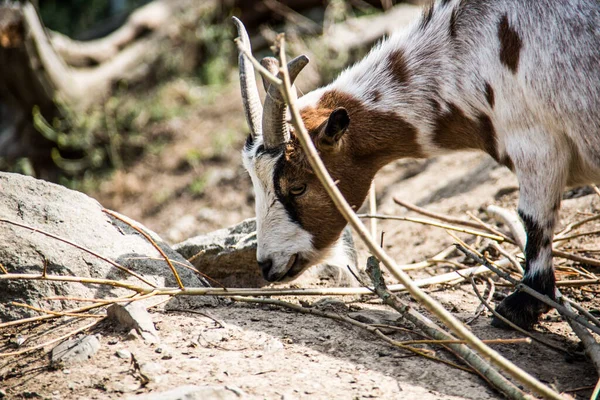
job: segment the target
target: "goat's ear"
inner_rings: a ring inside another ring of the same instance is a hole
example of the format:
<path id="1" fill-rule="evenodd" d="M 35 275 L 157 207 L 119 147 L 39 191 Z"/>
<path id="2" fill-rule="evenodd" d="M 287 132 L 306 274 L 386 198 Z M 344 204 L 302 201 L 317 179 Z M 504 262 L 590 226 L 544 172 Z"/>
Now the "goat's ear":
<path id="1" fill-rule="evenodd" d="M 341 107 L 334 110 L 330 115 L 324 128 L 319 136 L 319 143 L 324 147 L 334 147 L 336 144 L 345 133 L 350 123 L 350 119 L 347 110 Z"/>

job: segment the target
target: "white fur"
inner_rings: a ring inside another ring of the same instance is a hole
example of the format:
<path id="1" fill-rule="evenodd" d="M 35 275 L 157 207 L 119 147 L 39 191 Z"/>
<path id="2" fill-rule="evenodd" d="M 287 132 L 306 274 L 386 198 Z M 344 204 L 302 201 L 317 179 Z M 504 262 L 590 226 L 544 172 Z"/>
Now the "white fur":
<path id="1" fill-rule="evenodd" d="M 274 187 L 273 175 L 275 162 L 281 155 L 274 157 L 266 153 L 256 158 L 256 151 L 263 141 L 258 137 L 252 149 L 243 151 L 243 163 L 252 180 L 255 196 L 255 206 L 257 226 L 257 259 L 260 263 L 269 259 L 274 263 L 271 271 L 272 275 L 283 275 L 288 262 L 293 255 L 299 254 L 312 259 L 317 252 L 312 244 L 312 235 L 290 220 L 283 206 L 276 197 Z"/>

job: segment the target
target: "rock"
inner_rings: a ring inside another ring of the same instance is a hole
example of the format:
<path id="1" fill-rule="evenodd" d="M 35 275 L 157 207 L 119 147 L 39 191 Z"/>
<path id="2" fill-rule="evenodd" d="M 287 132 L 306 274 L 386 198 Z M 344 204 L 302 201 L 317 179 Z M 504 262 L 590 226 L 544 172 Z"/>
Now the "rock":
<path id="1" fill-rule="evenodd" d="M 243 392 L 236 388 L 213 386 L 200 386 L 186 385 L 188 386 L 183 386 L 163 392 L 157 393 L 147 394 L 131 397 L 129 397 L 129 400 L 237 400 L 243 397 Z"/>
<path id="2" fill-rule="evenodd" d="M 399 326 L 399 321 L 403 318 L 399 313 L 382 310 L 362 310 L 360 311 L 352 312 L 348 313 L 348 317 L 363 323 L 368 324 L 379 324 L 384 325 Z"/>
<path id="3" fill-rule="evenodd" d="M 5 219 L 64 238 L 110 259 L 143 276 L 150 282 L 159 286 L 175 286 L 176 282 L 169 268 L 153 245 L 130 226 L 103 212 L 102 206 L 95 200 L 83 194 L 55 184 L 16 174 L 0 172 L 0 219 Z M 48 274 L 124 280 L 144 286 L 142 282 L 102 260 L 71 245 L 32 230 L 0 221 L 0 260 L 9 273 L 41 273 L 46 258 Z M 88 285 L 77 283 L 24 280 L 2 280 L 0 284 L 0 320 L 6 321 L 38 315 L 36 311 L 10 305 L 11 301 L 21 302 L 41 308 L 60 310 L 77 307 L 79 303 L 68 301 L 55 302 L 43 299 L 52 296 L 91 297 L 102 298 L 121 296 L 132 292 L 108 286 Z M 130 220 L 134 224 L 150 235 L 171 260 L 191 266 L 179 253 L 175 252 L 157 235 L 140 224 Z M 209 286 L 207 282 L 187 268 L 174 264 L 185 286 Z"/>
<path id="4" fill-rule="evenodd" d="M 274 353 L 284 349 L 284 347 L 283 343 L 279 340 L 275 338 L 272 338 L 266 342 L 263 347 L 263 350 L 267 353 Z"/>
<path id="5" fill-rule="evenodd" d="M 123 349 L 121 349 L 116 351 L 115 355 L 119 358 L 130 360 L 132 355 L 130 351 Z"/>
<path id="6" fill-rule="evenodd" d="M 271 284 L 264 280 L 257 265 L 256 258 L 256 222 L 254 218 L 245 220 L 234 226 L 191 238 L 181 243 L 174 245 L 174 249 L 191 262 L 199 270 L 227 287 L 261 287 Z M 347 248 L 344 255 L 338 255 L 337 259 L 309 268 L 293 282 L 303 286 L 326 283 L 330 286 L 354 286 L 359 285 L 355 278 L 348 272 L 347 264 L 356 271 L 357 261 L 351 231 L 347 228 L 344 232 L 344 238 Z"/>
<path id="7" fill-rule="evenodd" d="M 164 375 L 166 371 L 159 363 L 151 362 L 144 362 L 139 364 L 139 372 L 144 378 L 147 381 L 146 384 L 151 383 L 156 384 L 160 383 L 163 379 Z"/>
<path id="8" fill-rule="evenodd" d="M 324 297 L 314 302 L 312 306 L 317 309 L 323 311 L 327 311 L 341 313 L 345 313 L 348 311 L 348 307 L 343 301 L 338 298 Z"/>
<path id="9" fill-rule="evenodd" d="M 96 336 L 92 335 L 88 335 L 78 339 L 71 339 L 63 342 L 53 348 L 51 355 L 51 360 L 53 364 L 70 365 L 86 361 L 94 355 L 100 349 L 100 343 Z"/>
<path id="10" fill-rule="evenodd" d="M 151 317 L 143 305 L 137 302 L 134 302 L 124 305 L 117 303 L 111 305 L 107 310 L 107 317 L 124 329 L 135 329 L 144 340 L 149 343 L 159 343 L 160 339 Z"/>

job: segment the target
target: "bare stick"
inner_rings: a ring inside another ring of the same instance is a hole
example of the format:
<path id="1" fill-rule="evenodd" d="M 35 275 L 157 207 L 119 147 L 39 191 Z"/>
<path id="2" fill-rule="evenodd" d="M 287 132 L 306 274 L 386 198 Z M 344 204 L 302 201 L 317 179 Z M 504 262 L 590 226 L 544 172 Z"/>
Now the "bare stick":
<path id="1" fill-rule="evenodd" d="M 444 224 L 433 221 L 420 218 L 407 217 L 376 214 L 377 215 L 367 214 L 358 214 L 357 217 L 362 218 L 373 218 L 385 220 L 393 220 L 402 221 L 413 222 L 436 227 L 455 231 L 483 237 L 494 240 L 502 243 L 505 239 L 501 236 L 480 231 L 472 230 L 467 228 L 463 228 L 452 225 Z"/>
<path id="2" fill-rule="evenodd" d="M 443 261 L 453 252 L 456 250 L 455 246 L 449 246 L 441 252 L 437 254 L 431 258 L 420 262 L 402 265 L 399 266 L 399 269 L 404 270 L 404 271 L 417 269 L 424 268 L 428 267 L 435 263 Z"/>
<path id="3" fill-rule="evenodd" d="M 568 322 L 572 329 L 578 337 L 582 343 L 584 348 L 585 352 L 588 356 L 592 362 L 599 376 L 600 376 L 600 346 L 595 340 L 592 334 L 580 325 L 575 323 L 569 319 Z M 563 301 L 565 308 L 571 312 L 573 312 L 571 306 L 572 302 L 567 301 Z"/>
<path id="4" fill-rule="evenodd" d="M 384 303 L 390 306 L 428 335 L 439 340 L 454 340 L 454 338 L 436 325 L 430 320 L 422 316 L 408 305 L 404 303 L 387 289 L 384 279 L 379 268 L 379 263 L 372 255 L 367 262 L 367 271 L 373 283 L 375 290 Z M 531 398 L 524 393 L 496 371 L 485 361 L 467 347 L 460 344 L 447 345 L 470 365 L 486 377 L 492 384 L 498 388 L 510 398 Z"/>
<path id="5" fill-rule="evenodd" d="M 404 201 L 394 196 L 393 200 L 395 203 L 412 211 L 416 212 L 422 215 L 442 221 L 453 224 L 461 225 L 466 226 L 477 229 L 482 227 L 478 224 L 474 223 L 470 221 L 441 214 L 423 208 Z"/>
<path id="6" fill-rule="evenodd" d="M 295 288 L 287 289 L 265 288 L 231 288 L 189 287 L 182 289 L 175 287 L 163 287 L 149 288 L 138 286 L 125 282 L 99 278 L 86 278 L 73 276 L 55 275 L 48 275 L 44 278 L 38 274 L 1 274 L 0 280 L 44 280 L 99 284 L 125 288 L 136 292 L 147 297 L 165 295 L 171 296 L 184 295 L 231 296 L 241 295 L 246 296 L 271 296 L 275 295 L 290 296 L 312 296 L 335 295 L 362 295 L 373 294 L 368 288 Z M 418 280 L 412 284 L 422 287 L 450 282 L 463 278 L 456 271 Z M 478 275 L 489 271 L 485 266 L 465 268 L 462 273 Z M 389 289 L 395 292 L 406 291 L 406 287 L 400 283 L 396 285 L 390 285 Z M 114 302 L 108 299 L 104 302 Z M 113 301 L 120 301 L 119 298 Z"/>
<path id="7" fill-rule="evenodd" d="M 513 278 L 508 274 L 495 267 L 484 257 L 480 257 L 461 245 L 457 244 L 458 249 L 470 258 L 482 265 L 487 267 L 498 275 L 507 280 L 515 285 L 515 289 L 522 291 L 557 310 L 562 316 L 577 322 L 596 333 L 600 334 L 600 328 L 597 327 L 591 324 L 585 319 L 580 316 L 568 310 L 563 306 L 546 296 L 539 293 L 528 286 L 520 282 Z"/>
<path id="8" fill-rule="evenodd" d="M 80 332 L 82 332 L 92 327 L 104 319 L 100 319 L 84 326 L 59 337 L 44 343 L 34 346 L 17 351 L 5 353 L 0 353 L 0 358 L 2 357 L 15 356 L 27 353 L 50 345 L 54 343 L 59 342 L 72 336 Z"/>
<path id="9" fill-rule="evenodd" d="M 516 379 L 537 393 L 548 398 L 561 399 L 559 394 L 530 375 L 482 342 L 465 326 L 461 322 L 426 293 L 415 285 L 411 278 L 403 271 L 398 268 L 394 260 L 372 240 L 368 231 L 346 201 L 326 169 L 303 123 L 298 109 L 294 101 L 284 51 L 284 44 L 282 40 L 280 48 L 280 62 L 284 84 L 282 88 L 282 92 L 290 109 L 293 124 L 298 138 L 315 173 L 338 209 L 371 251 L 407 289 L 414 298 L 424 305 L 458 336 L 465 340 L 475 349 L 494 363 L 509 373 Z M 516 390 L 503 387 L 504 392 L 509 391 L 512 398 L 523 398 L 522 392 L 510 384 Z"/>
<path id="10" fill-rule="evenodd" d="M 7 274 L 8 272 L 5 267 L 4 267 L 2 263 L 0 263 L 0 271 L 2 271 L 2 273 Z"/>
<path id="11" fill-rule="evenodd" d="M 580 305 L 566 297 L 566 296 L 562 295 L 562 298 L 563 302 L 567 302 L 568 303 L 579 312 L 584 315 L 592 322 L 596 325 L 600 327 L 600 320 L 599 320 L 595 317 L 588 311 Z"/>
<path id="12" fill-rule="evenodd" d="M 167 263 L 173 274 L 178 285 L 182 289 L 184 289 L 184 286 L 175 268 L 166 254 L 156 243 L 148 234 L 138 227 L 133 225 L 131 223 L 112 211 L 107 209 L 102 209 L 103 212 L 117 219 L 126 224 L 135 230 L 143 236 L 150 242 L 161 255 Z"/>
<path id="13" fill-rule="evenodd" d="M 345 322 L 362 328 L 376 335 L 391 345 L 410 351 L 418 355 L 425 357 L 434 361 L 440 362 L 473 374 L 473 370 L 433 356 L 430 352 L 422 349 L 418 349 L 407 345 L 402 344 L 402 342 L 396 341 L 383 334 L 377 327 L 361 322 L 340 314 L 328 312 L 312 308 L 308 308 L 298 305 L 275 299 L 259 298 L 253 298 L 237 296 L 231 298 L 236 301 L 254 303 L 275 305 L 291 309 L 298 312 L 306 314 L 315 315 Z"/>
<path id="14" fill-rule="evenodd" d="M 483 297 L 477 288 L 473 278 L 470 277 L 471 284 L 473 288 L 476 295 L 480 301 L 482 305 L 490 311 L 494 316 L 498 318 L 509 326 L 514 330 L 519 332 L 528 337 L 556 351 L 567 354 L 571 354 L 566 350 L 553 344 L 540 337 L 539 338 L 518 326 L 513 323 L 500 314 L 495 311 Z"/>
<path id="15" fill-rule="evenodd" d="M 481 340 L 487 344 L 531 344 L 532 342 L 531 338 L 518 338 L 516 339 L 487 339 Z M 463 344 L 467 343 L 463 340 L 411 340 L 407 341 L 403 341 L 400 343 L 407 344 L 437 344 L 441 345 L 446 344 Z"/>
<path id="16" fill-rule="evenodd" d="M 369 213 L 373 215 L 377 213 L 377 203 L 376 196 L 375 179 L 371 183 L 369 194 Z M 372 234 L 373 239 L 377 239 L 377 219 L 374 218 L 370 220 L 371 236 Z"/>
<path id="17" fill-rule="evenodd" d="M 517 259 L 512 255 L 502 248 L 501 246 L 494 242 L 490 242 L 490 245 L 497 251 L 502 255 L 508 259 L 515 268 L 522 276 L 524 275 L 524 271 L 521 265 Z"/>
<path id="18" fill-rule="evenodd" d="M 508 236 L 491 225 L 486 223 L 469 211 L 465 213 L 472 219 L 482 226 L 480 227 L 492 233 L 503 237 L 505 241 L 509 242 L 510 243 L 515 244 L 513 240 Z"/>
<path id="19" fill-rule="evenodd" d="M 500 207 L 493 205 L 489 205 L 486 210 L 491 216 L 500 220 L 508 227 L 516 243 L 521 250 L 524 251 L 526 242 L 526 234 L 524 229 L 517 215 L 510 211 Z"/>
<path id="20" fill-rule="evenodd" d="M 591 230 L 593 231 L 588 231 L 570 235 L 564 236 L 559 236 L 555 237 L 553 241 L 555 242 L 562 241 L 566 241 L 583 236 L 590 235 L 599 234 L 600 230 Z"/>
<path id="21" fill-rule="evenodd" d="M 141 281 L 152 287 L 156 286 L 138 274 L 119 264 L 95 252 L 77 244 L 71 241 L 52 234 L 36 228 L 31 227 L 27 225 L 6 219 L 0 218 L 0 222 L 9 224 L 33 231 L 52 238 L 70 245 L 96 257 L 110 264 L 116 268 L 130 275 L 135 277 Z"/>
<path id="22" fill-rule="evenodd" d="M 480 304 L 477 308 L 475 312 L 474 316 L 465 322 L 468 326 L 472 323 L 482 314 L 485 309 L 485 304 L 484 302 L 480 302 Z M 486 301 L 488 303 L 492 300 L 495 290 L 495 285 L 492 279 L 487 278 L 486 281 L 489 285 L 489 288 L 488 297 Z M 473 277 L 469 276 L 470 277 L 472 283 L 474 281 Z"/>
<path id="23" fill-rule="evenodd" d="M 587 257 L 580 256 L 562 251 L 560 250 L 553 249 L 552 254 L 554 255 L 552 256 L 557 256 L 562 258 L 571 260 L 590 265 L 597 267 L 600 267 L 600 260 L 594 259 Z"/>
<path id="24" fill-rule="evenodd" d="M 42 308 L 36 307 L 22 303 L 16 302 L 11 302 L 12 305 L 29 309 L 36 311 L 61 317 L 64 316 L 68 316 L 86 318 L 103 318 L 105 317 L 100 315 L 94 314 L 88 314 L 78 313 L 64 312 L 48 310 Z"/>
<path id="25" fill-rule="evenodd" d="M 595 387 L 591 397 L 590 400 L 598 400 L 598 399 L 600 395 L 600 379 L 599 379 Z"/>

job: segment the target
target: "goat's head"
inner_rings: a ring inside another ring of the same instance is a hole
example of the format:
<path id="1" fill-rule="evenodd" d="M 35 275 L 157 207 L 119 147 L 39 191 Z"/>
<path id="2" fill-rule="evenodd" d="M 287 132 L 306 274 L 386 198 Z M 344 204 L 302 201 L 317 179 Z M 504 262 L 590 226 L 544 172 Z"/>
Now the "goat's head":
<path id="1" fill-rule="evenodd" d="M 258 245 L 257 260 L 265 279 L 272 282 L 294 279 L 306 269 L 322 260 L 337 246 L 343 247 L 340 237 L 346 223 L 312 170 L 293 131 L 286 120 L 287 110 L 284 100 L 278 89 L 263 80 L 267 94 L 263 108 L 261 104 L 251 63 L 240 53 L 240 80 L 245 113 L 251 131 L 243 150 L 243 161 L 252 181 L 255 194 Z M 303 120 L 327 167 L 335 180 L 340 171 L 344 171 L 343 180 L 339 182 L 339 188 L 351 204 L 360 205 L 366 196 L 372 175 L 356 166 L 347 156 L 347 146 L 342 139 L 350 124 L 350 117 L 344 107 L 330 107 L 326 105 L 302 108 Z M 308 61 L 304 55 L 289 61 L 288 68 L 292 82 Z M 250 51 L 249 38 L 242 23 L 234 18 L 242 44 Z M 279 67 L 277 60 L 272 57 L 261 60 L 262 65 L 276 75 Z"/>

